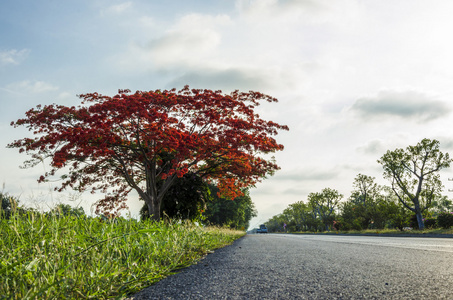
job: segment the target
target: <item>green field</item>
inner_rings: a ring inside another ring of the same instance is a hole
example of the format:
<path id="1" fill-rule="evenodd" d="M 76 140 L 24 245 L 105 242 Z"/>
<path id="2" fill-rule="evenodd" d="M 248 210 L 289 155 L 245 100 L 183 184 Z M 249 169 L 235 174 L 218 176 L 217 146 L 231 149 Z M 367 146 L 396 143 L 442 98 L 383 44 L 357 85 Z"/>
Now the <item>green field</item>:
<path id="1" fill-rule="evenodd" d="M 140 222 L 133 219 L 117 219 L 113 221 L 103 221 L 98 218 L 75 217 L 69 216 L 60 217 L 29 213 L 24 216 L 14 216 L 9 219 L 0 219 L 0 299 L 90 299 L 123 298 L 148 286 L 171 274 L 178 269 L 191 265 L 210 251 L 231 243 L 236 239 L 243 236 L 245 232 L 216 228 L 202 228 L 191 223 L 177 222 Z"/>

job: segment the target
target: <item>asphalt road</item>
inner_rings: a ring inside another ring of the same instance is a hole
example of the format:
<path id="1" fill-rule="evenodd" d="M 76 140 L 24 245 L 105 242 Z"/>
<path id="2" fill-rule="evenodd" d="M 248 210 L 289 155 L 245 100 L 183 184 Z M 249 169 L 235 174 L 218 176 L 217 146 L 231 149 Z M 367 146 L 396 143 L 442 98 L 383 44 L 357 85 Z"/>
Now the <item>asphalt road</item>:
<path id="1" fill-rule="evenodd" d="M 283 235 L 264 234 L 245 236 L 232 245 L 215 251 L 197 264 L 183 270 L 136 294 L 132 299 L 453 299 L 453 239 L 343 236 L 308 235 Z"/>

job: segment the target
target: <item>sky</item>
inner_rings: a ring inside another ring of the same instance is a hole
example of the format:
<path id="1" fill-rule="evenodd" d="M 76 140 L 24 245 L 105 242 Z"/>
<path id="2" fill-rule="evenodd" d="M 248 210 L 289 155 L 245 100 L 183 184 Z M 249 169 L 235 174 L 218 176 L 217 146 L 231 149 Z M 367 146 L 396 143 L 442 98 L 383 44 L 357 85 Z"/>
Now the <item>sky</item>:
<path id="1" fill-rule="evenodd" d="M 308 194 L 328 187 L 339 191 L 347 199 L 351 193 L 353 180 L 359 173 L 375 177 L 378 184 L 390 184 L 382 177 L 383 169 L 376 161 L 387 151 L 414 145 L 424 138 L 437 139 L 443 152 L 453 152 L 453 137 L 450 125 L 453 121 L 453 17 L 453 2 L 448 0 L 421 1 L 417 0 L 384 1 L 380 0 L 223 0 L 212 1 L 192 0 L 179 1 L 135 0 L 67 0 L 3 0 L 0 4 L 0 181 L 3 191 L 19 197 L 22 203 L 44 209 L 61 202 L 83 206 L 88 213 L 96 195 L 52 192 L 55 183 L 37 184 L 37 178 L 50 166 L 43 164 L 31 169 L 18 168 L 28 156 L 6 146 L 9 142 L 31 135 L 25 128 L 12 128 L 9 123 L 24 116 L 24 112 L 40 104 L 78 105 L 81 101 L 76 95 L 92 92 L 113 96 L 119 89 L 146 90 L 181 88 L 187 84 L 192 88 L 220 90 L 227 94 L 234 90 L 263 92 L 277 98 L 280 102 L 261 105 L 257 111 L 262 118 L 290 126 L 290 130 L 281 132 L 276 138 L 286 149 L 274 155 L 281 170 L 251 189 L 251 196 L 259 215 L 251 220 L 251 226 L 255 227 L 284 210 L 289 204 L 306 199 Z M 446 196 L 453 183 L 447 180 L 453 176 L 453 171 L 449 169 L 441 171 Z M 136 216 L 142 204 L 135 196 L 128 201 L 130 215 Z"/>

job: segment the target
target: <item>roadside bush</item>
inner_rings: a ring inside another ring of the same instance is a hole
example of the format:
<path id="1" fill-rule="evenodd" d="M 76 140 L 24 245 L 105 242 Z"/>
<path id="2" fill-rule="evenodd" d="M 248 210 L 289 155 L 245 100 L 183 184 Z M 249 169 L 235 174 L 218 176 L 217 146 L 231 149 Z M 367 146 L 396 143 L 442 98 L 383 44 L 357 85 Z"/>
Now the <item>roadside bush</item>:
<path id="1" fill-rule="evenodd" d="M 417 216 L 414 214 L 412 214 L 409 219 L 409 227 L 412 227 L 413 229 L 417 229 L 418 231 L 419 227 L 418 225 Z"/>
<path id="2" fill-rule="evenodd" d="M 359 231 L 363 230 L 363 218 L 360 217 L 356 219 L 355 218 L 352 224 L 352 229 L 355 230 Z"/>
<path id="3" fill-rule="evenodd" d="M 333 228 L 338 231 L 348 231 L 352 229 L 351 223 L 349 222 L 348 222 L 342 218 L 338 218 L 340 219 L 335 220 L 333 224 Z"/>
<path id="4" fill-rule="evenodd" d="M 342 230 L 343 225 L 341 221 L 339 220 L 334 220 L 333 225 L 334 230 L 339 231 L 341 228 Z"/>
<path id="5" fill-rule="evenodd" d="M 451 213 L 440 213 L 437 218 L 437 224 L 441 227 L 447 229 L 448 229 L 453 226 L 453 212 L 449 212 Z"/>
<path id="6" fill-rule="evenodd" d="M 20 206 L 18 198 L 17 198 L 6 193 L 0 192 L 0 200 L 1 204 L 0 213 L 0 219 L 3 218 L 8 219 L 15 214 L 21 214 L 21 215 L 26 213 L 26 209 Z"/>
<path id="7" fill-rule="evenodd" d="M 433 218 L 429 218 L 424 220 L 425 228 L 430 228 L 428 229 L 436 228 L 437 226 L 437 220 Z"/>

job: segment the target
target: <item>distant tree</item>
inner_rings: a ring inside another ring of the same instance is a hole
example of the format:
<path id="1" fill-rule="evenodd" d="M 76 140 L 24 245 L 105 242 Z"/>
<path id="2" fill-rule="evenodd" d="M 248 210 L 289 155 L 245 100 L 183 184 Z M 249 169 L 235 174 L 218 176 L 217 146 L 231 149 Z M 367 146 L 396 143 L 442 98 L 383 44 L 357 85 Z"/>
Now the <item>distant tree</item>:
<path id="1" fill-rule="evenodd" d="M 315 211 L 319 214 L 321 220 L 325 227 L 325 230 L 329 230 L 329 226 L 333 224 L 335 212 L 335 209 L 337 209 L 340 201 L 344 196 L 336 190 L 328 188 L 324 188 L 321 193 L 310 193 L 308 196 L 308 200 L 310 205 L 313 209 Z"/>
<path id="2" fill-rule="evenodd" d="M 401 203 L 416 215 L 419 229 L 424 229 L 423 212 L 431 206 L 433 199 L 439 196 L 442 189 L 442 184 L 438 173 L 441 169 L 449 167 L 452 161 L 449 157 L 448 153 L 444 154 L 439 149 L 439 142 L 436 140 L 424 139 L 415 146 L 409 146 L 405 149 L 396 149 L 393 151 L 387 151 L 378 162 L 384 167 L 384 177 L 389 179 L 392 185 L 391 187 Z"/>
<path id="3" fill-rule="evenodd" d="M 4 218 L 8 219 L 12 217 L 13 216 L 22 216 L 28 213 L 32 213 L 36 215 L 41 213 L 32 208 L 28 208 L 21 205 L 19 200 L 16 196 L 12 196 L 7 193 L 0 192 L 1 209 L 0 210 L 0 218 Z"/>
<path id="4" fill-rule="evenodd" d="M 452 227 L 453 225 L 453 212 L 447 213 L 449 212 L 441 212 L 437 217 L 437 222 L 439 226 L 445 229 L 448 229 Z"/>
<path id="5" fill-rule="evenodd" d="M 264 223 L 268 229 L 269 232 L 282 232 L 284 231 L 284 227 L 283 225 L 287 222 L 288 222 L 287 218 L 288 217 L 283 214 L 279 214 L 274 216 L 266 222 Z"/>
<path id="6" fill-rule="evenodd" d="M 341 230 L 361 230 L 365 227 L 367 222 L 364 217 L 365 211 L 364 213 L 364 208 L 361 204 L 357 204 L 350 200 L 340 204 L 340 214 L 337 219 L 336 218 L 337 223 L 341 224 Z"/>
<path id="7" fill-rule="evenodd" d="M 284 214 L 294 223 L 296 231 L 316 231 L 319 224 L 318 215 L 318 211 L 313 209 L 313 207 L 303 201 L 299 201 L 288 205 L 288 208 L 284 210 Z"/>
<path id="8" fill-rule="evenodd" d="M 299 220 L 297 220 L 293 210 L 289 206 L 283 211 L 282 215 L 284 216 L 284 224 L 286 224 L 285 228 L 287 232 L 293 232 L 298 231 L 299 225 L 298 227 Z"/>
<path id="9" fill-rule="evenodd" d="M 283 211 L 282 215 L 284 215 L 285 221 L 284 223 L 287 224 L 286 229 L 289 231 L 298 231 L 300 227 L 300 219 L 297 218 L 295 212 L 291 206 L 289 206 Z"/>
<path id="10" fill-rule="evenodd" d="M 405 208 L 403 204 L 401 203 L 392 190 L 392 194 L 388 193 L 387 197 L 386 208 L 386 213 L 387 226 L 390 228 L 396 228 L 402 231 L 404 228 L 409 226 L 410 219 L 412 214 L 412 212 Z"/>
<path id="11" fill-rule="evenodd" d="M 1 217 L 10 218 L 12 214 L 13 214 L 22 208 L 19 207 L 19 201 L 17 198 L 10 195 L 6 193 L 0 192 L 1 206 L 0 218 Z"/>
<path id="12" fill-rule="evenodd" d="M 354 180 L 353 185 L 354 189 L 352 192 L 357 203 L 359 202 L 366 206 L 368 201 L 370 200 L 372 201 L 379 192 L 379 186 L 374 182 L 375 178 L 373 177 L 361 174 L 358 174 Z"/>
<path id="13" fill-rule="evenodd" d="M 72 206 L 68 204 L 64 204 L 60 203 L 49 212 L 49 215 L 57 216 L 58 217 L 67 216 L 82 217 L 86 216 L 83 207 L 72 207 Z"/>
<path id="14" fill-rule="evenodd" d="M 161 208 L 161 214 L 170 218 L 181 219 L 188 219 L 192 220 L 200 218 L 203 211 L 206 210 L 206 203 L 211 199 L 209 185 L 203 181 L 203 179 L 199 175 L 192 173 L 188 173 L 180 178 L 176 178 L 174 184 L 169 188 L 168 192 L 164 196 Z M 141 220 L 149 219 L 149 212 L 146 202 L 140 211 Z M 158 182 L 158 186 L 162 184 L 162 182 Z"/>
<path id="15" fill-rule="evenodd" d="M 251 186 L 279 169 L 273 159 L 267 159 L 263 156 L 283 149 L 283 145 L 277 143 L 273 136 L 277 135 L 279 130 L 289 130 L 286 126 L 262 119 L 254 111 L 261 101 L 278 102 L 275 98 L 256 92 L 243 93 L 236 90 L 227 96 L 218 91 L 191 89 L 187 86 L 179 91 L 138 91 L 132 94 L 127 90 L 121 90 L 113 97 L 92 93 L 81 95 L 82 104 L 76 108 L 53 104 L 29 110 L 24 118 L 12 123 L 14 127 L 25 126 L 34 134 L 34 138 L 24 138 L 7 145 L 32 155 L 30 160 L 25 162 L 25 167 L 33 167 L 49 157 L 52 169 L 40 177 L 38 181 L 43 182 L 54 176 L 58 170 L 63 169 L 69 173 L 62 176 L 61 191 L 69 187 L 81 191 L 89 190 L 102 192 L 107 195 L 97 203 L 97 211 L 110 212 L 124 208 L 127 195 L 134 189 L 145 202 L 152 219 L 159 220 L 163 198 L 178 177 L 190 172 L 195 173 L 218 186 L 223 196 L 233 198 L 241 195 L 242 189 Z"/>
<path id="16" fill-rule="evenodd" d="M 211 200 L 206 202 L 206 211 L 202 214 L 205 218 L 204 222 L 208 224 L 224 226 L 225 225 L 234 228 L 239 229 L 243 228 L 248 229 L 251 218 L 257 216 L 257 212 L 251 198 L 248 190 L 243 190 L 243 195 L 235 198 L 231 200 L 223 197 L 219 197 L 218 188 L 210 185 Z"/>
<path id="17" fill-rule="evenodd" d="M 348 201 L 342 205 L 342 215 L 345 227 L 350 227 L 356 230 L 366 229 L 372 227 L 380 226 L 382 216 L 382 212 L 380 208 L 382 202 L 380 201 L 381 197 L 380 192 L 382 188 L 374 182 L 375 178 L 368 175 L 358 174 L 354 180 L 353 185 L 354 188 Z"/>
<path id="18" fill-rule="evenodd" d="M 373 202 L 371 206 L 367 207 L 367 211 L 370 217 L 371 221 L 368 225 L 370 229 L 383 229 L 389 225 L 389 221 L 392 220 L 391 215 L 395 213 L 394 209 L 398 211 L 402 208 L 404 209 L 401 204 L 398 203 L 398 200 L 395 201 L 395 196 L 393 195 L 393 191 L 391 191 L 391 195 L 393 196 L 391 202 L 385 192 L 384 186 L 376 197 Z M 393 206 L 393 203 L 397 203 L 398 207 Z"/>
<path id="19" fill-rule="evenodd" d="M 445 212 L 452 212 L 453 210 L 453 201 L 446 196 L 444 194 L 443 196 L 437 197 L 432 201 L 432 203 L 431 207 L 434 214 L 437 214 Z"/>
<path id="20" fill-rule="evenodd" d="M 343 230 L 351 230 L 397 228 L 401 230 L 405 227 L 410 225 L 409 222 L 411 214 L 399 201 L 392 188 L 385 186 L 380 186 L 374 183 L 368 186 L 372 187 L 365 198 L 355 184 L 355 188 L 348 200 L 340 205 L 340 214 L 338 220 L 341 225 Z M 370 182 L 374 182 L 374 178 L 369 176 Z M 366 198 L 366 202 L 362 200 Z"/>

